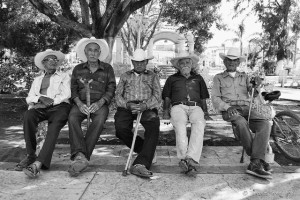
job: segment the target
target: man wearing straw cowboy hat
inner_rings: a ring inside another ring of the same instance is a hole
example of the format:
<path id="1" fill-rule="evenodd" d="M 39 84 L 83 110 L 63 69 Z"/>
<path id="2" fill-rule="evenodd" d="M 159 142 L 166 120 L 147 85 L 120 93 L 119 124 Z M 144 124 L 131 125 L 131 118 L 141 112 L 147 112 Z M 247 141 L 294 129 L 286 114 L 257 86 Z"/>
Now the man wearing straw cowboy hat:
<path id="1" fill-rule="evenodd" d="M 71 97 L 70 84 L 70 76 L 66 73 L 57 71 L 57 68 L 61 65 L 65 58 L 65 55 L 59 51 L 54 51 L 50 49 L 39 53 L 35 56 L 34 61 L 37 67 L 44 71 L 41 75 L 35 78 L 31 86 L 28 96 L 26 100 L 29 105 L 28 109 L 24 115 L 24 136 L 26 144 L 27 157 L 18 164 L 15 169 L 18 170 L 23 170 L 25 174 L 32 178 L 37 176 L 41 168 L 46 169 L 50 168 L 50 165 L 56 141 L 60 131 L 67 121 L 69 112 L 71 107 L 69 103 L 69 98 Z M 35 155 L 37 142 L 36 139 L 36 130 L 39 122 L 43 121 L 48 119 L 48 129 L 45 141 L 38 155 L 38 156 Z"/>
<path id="2" fill-rule="evenodd" d="M 78 176 L 87 166 L 97 141 L 103 129 L 103 126 L 107 118 L 109 111 L 108 105 L 110 104 L 115 92 L 116 84 L 114 72 L 112 67 L 110 64 L 103 62 L 109 54 L 109 47 L 105 40 L 101 39 L 97 39 L 92 37 L 93 38 L 84 38 L 79 41 L 76 46 L 75 49 L 78 56 L 84 62 L 76 66 L 75 67 L 72 73 L 71 84 L 71 98 L 75 104 L 73 106 L 70 112 L 68 121 L 69 129 L 71 152 L 71 158 L 72 162 L 68 170 L 71 176 Z M 82 121 L 87 118 L 88 120 L 88 126 L 86 134 L 84 135 L 81 126 Z M 89 125 L 89 116 L 93 122 Z"/>
<path id="3" fill-rule="evenodd" d="M 131 173 L 141 177 L 150 177 L 154 174 L 149 170 L 151 166 L 158 140 L 160 123 L 158 115 L 158 109 L 161 103 L 161 88 L 158 76 L 153 72 L 146 69 L 149 60 L 153 58 L 147 56 L 145 51 L 141 49 L 137 49 L 131 58 L 134 69 L 126 72 L 121 75 L 116 91 L 116 103 L 118 107 L 115 116 L 114 115 L 115 120 L 116 136 L 120 139 L 130 148 L 132 143 L 133 137 L 132 129 L 133 127 L 133 122 L 137 117 L 137 112 L 142 112 L 140 123 L 145 127 L 144 138 L 137 136 L 134 148 L 134 152 L 138 153 L 138 155 L 134 161 L 131 168 Z"/>
<path id="4" fill-rule="evenodd" d="M 163 119 L 170 119 L 176 134 L 176 141 L 177 155 L 180 160 L 179 165 L 186 175 L 194 177 L 196 176 L 196 169 L 195 167 L 199 162 L 202 151 L 204 130 L 206 124 L 205 119 L 209 119 L 207 108 L 206 100 L 209 96 L 206 84 L 202 76 L 196 73 L 197 64 L 199 60 L 198 56 L 184 51 L 170 61 L 178 71 L 178 72 L 167 79 L 163 89 L 162 96 L 164 103 L 164 108 Z M 189 141 L 187 135 L 186 125 L 189 121 L 191 124 L 191 133 Z"/>
<path id="5" fill-rule="evenodd" d="M 261 82 L 260 78 L 256 77 L 250 81 L 246 73 L 235 71 L 242 61 L 245 61 L 245 57 L 241 56 L 238 48 L 230 48 L 226 54 L 220 52 L 220 56 L 224 63 L 226 70 L 223 72 L 216 75 L 213 80 L 212 97 L 213 104 L 217 111 L 221 111 L 223 119 L 232 123 L 236 128 L 236 136 L 240 139 L 245 150 L 251 161 L 246 171 L 249 174 L 263 178 L 272 178 L 270 171 L 271 169 L 269 164 L 264 161 L 267 148 L 271 129 L 271 125 L 267 119 L 253 109 L 251 109 L 251 97 L 255 96 L 257 93 L 257 89 Z M 254 134 L 254 138 L 249 129 L 249 127 Z M 248 118 L 249 124 L 247 121 Z"/>

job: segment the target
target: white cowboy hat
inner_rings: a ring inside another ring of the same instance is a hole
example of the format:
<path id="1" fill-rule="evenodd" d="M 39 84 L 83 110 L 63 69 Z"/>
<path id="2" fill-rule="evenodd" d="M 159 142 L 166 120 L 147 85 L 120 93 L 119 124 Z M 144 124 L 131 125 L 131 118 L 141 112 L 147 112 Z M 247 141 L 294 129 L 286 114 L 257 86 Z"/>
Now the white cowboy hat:
<path id="1" fill-rule="evenodd" d="M 76 45 L 75 50 L 77 54 L 77 55 L 82 61 L 86 62 L 87 60 L 86 56 L 84 51 L 87 44 L 91 43 L 95 43 L 99 45 L 101 50 L 101 53 L 99 57 L 99 60 L 104 61 L 107 57 L 109 54 L 109 47 L 107 43 L 104 39 L 97 39 L 94 37 L 90 37 L 92 38 L 82 38 L 81 41 L 80 39 Z"/>
<path id="2" fill-rule="evenodd" d="M 178 61 L 182 59 L 189 58 L 193 61 L 193 68 L 197 69 L 195 68 L 197 68 L 198 61 L 199 63 L 199 58 L 198 56 L 194 54 L 190 54 L 189 52 L 184 51 L 180 53 L 176 56 L 177 57 L 171 59 L 170 61 L 172 64 L 174 68 L 179 69 L 178 62 Z"/>
<path id="3" fill-rule="evenodd" d="M 47 56 L 49 55 L 53 55 L 56 56 L 59 61 L 58 62 L 58 66 L 61 65 L 65 58 L 65 54 L 63 54 L 63 53 L 59 51 L 55 51 L 51 49 L 48 49 L 42 52 L 38 53 L 37 53 L 34 59 L 35 65 L 39 68 L 43 70 L 45 69 L 43 64 L 42 63 L 43 59 Z"/>
<path id="4" fill-rule="evenodd" d="M 147 53 L 142 49 L 136 49 L 134 52 L 132 57 L 130 57 L 131 60 L 138 61 L 149 60 L 154 58 L 154 56 L 147 56 Z"/>
<path id="5" fill-rule="evenodd" d="M 226 57 L 232 60 L 236 59 L 240 59 L 241 63 L 242 62 L 246 60 L 246 57 L 245 56 L 241 56 L 240 54 L 240 50 L 237 48 L 230 48 L 227 52 L 227 54 L 221 53 L 219 53 L 219 55 L 223 61 L 225 57 Z"/>

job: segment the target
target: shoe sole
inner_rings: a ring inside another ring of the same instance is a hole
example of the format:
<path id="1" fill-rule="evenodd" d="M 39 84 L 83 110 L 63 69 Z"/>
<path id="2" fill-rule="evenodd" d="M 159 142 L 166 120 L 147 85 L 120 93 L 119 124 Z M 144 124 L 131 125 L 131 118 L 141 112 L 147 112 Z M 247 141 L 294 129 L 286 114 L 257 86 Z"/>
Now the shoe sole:
<path id="1" fill-rule="evenodd" d="M 251 175 L 265 179 L 272 179 L 271 173 L 270 175 L 261 175 L 249 170 L 246 170 L 246 173 Z"/>

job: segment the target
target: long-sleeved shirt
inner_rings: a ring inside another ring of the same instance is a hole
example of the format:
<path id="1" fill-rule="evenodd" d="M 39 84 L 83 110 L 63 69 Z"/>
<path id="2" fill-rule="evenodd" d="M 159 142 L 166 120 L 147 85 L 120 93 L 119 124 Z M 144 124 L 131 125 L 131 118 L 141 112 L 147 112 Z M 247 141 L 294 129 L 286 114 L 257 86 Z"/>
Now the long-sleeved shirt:
<path id="1" fill-rule="evenodd" d="M 194 74 L 194 73 L 188 78 L 185 77 L 179 72 L 173 75 L 172 75 L 167 79 L 163 89 L 162 96 L 163 100 L 167 97 L 171 99 L 171 103 L 185 101 L 194 101 L 200 103 L 201 103 L 201 100 L 209 98 L 209 95 L 206 84 L 202 76 L 198 74 Z"/>
<path id="2" fill-rule="evenodd" d="M 250 83 L 249 77 L 243 72 L 236 72 L 235 77 L 230 76 L 228 72 L 226 71 L 223 72 L 216 75 L 215 76 L 213 80 L 212 97 L 212 101 L 214 108 L 218 111 L 226 111 L 230 106 L 230 102 L 233 101 L 240 100 L 249 101 L 250 103 L 250 98 L 249 91 L 250 93 L 252 87 Z"/>
<path id="3" fill-rule="evenodd" d="M 106 104 L 110 104 L 111 101 L 115 94 L 116 84 L 114 72 L 112 67 L 110 64 L 99 61 L 98 60 L 99 66 L 98 68 L 93 74 L 90 70 L 87 62 L 76 65 L 72 73 L 71 84 L 71 98 L 74 99 L 77 97 L 83 102 L 86 103 L 86 89 L 84 85 L 80 80 L 94 80 L 89 84 L 90 92 L 90 102 L 93 103 L 99 101 L 102 97 L 106 102 Z"/>
<path id="4" fill-rule="evenodd" d="M 48 97 L 54 100 L 53 106 L 59 104 L 63 102 L 69 103 L 69 98 L 71 97 L 70 82 L 70 78 L 69 74 L 62 72 L 55 72 L 50 78 L 49 85 L 47 89 L 44 90 L 46 90 L 46 94 L 41 94 L 41 88 L 43 79 L 45 75 L 46 74 L 43 74 L 35 78 L 32 84 L 27 99 L 26 97 L 26 101 L 29 105 L 30 104 L 38 103 L 39 98 L 42 96 Z"/>
<path id="5" fill-rule="evenodd" d="M 151 71 L 147 70 L 145 72 L 138 75 L 132 70 L 128 71 L 121 75 L 120 80 L 117 86 L 116 93 L 116 103 L 118 107 L 126 108 L 126 103 L 130 101 L 138 101 L 146 103 L 148 109 L 159 108 L 161 104 L 161 88 L 159 78 L 156 74 Z"/>

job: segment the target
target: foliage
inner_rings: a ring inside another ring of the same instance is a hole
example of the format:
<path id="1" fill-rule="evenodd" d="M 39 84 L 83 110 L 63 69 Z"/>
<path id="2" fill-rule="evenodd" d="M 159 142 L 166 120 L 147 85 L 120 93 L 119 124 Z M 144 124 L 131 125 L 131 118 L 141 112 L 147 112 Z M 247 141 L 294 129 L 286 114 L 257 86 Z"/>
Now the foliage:
<path id="1" fill-rule="evenodd" d="M 35 77 L 36 73 L 39 71 L 37 67 L 33 66 L 31 58 L 25 57 L 17 56 L 14 61 L 13 63 L 0 63 L 0 89 L 1 93 L 21 93 L 26 94 L 26 92 L 23 92 L 29 90 L 34 77 Z M 26 84 L 25 85 L 24 89 L 20 86 L 24 84 Z"/>
<path id="2" fill-rule="evenodd" d="M 58 25 L 37 14 L 30 4 L 22 1 L 13 1 L 7 3 L 7 7 L 9 11 L 2 15 L 2 19 L 0 22 L 2 28 L 4 28 L 0 30 L 0 42 L 4 48 L 12 50 L 22 56 L 33 56 L 37 53 L 43 50 L 50 48 L 56 50 L 60 50 L 64 52 L 69 52 L 69 46 L 72 42 L 78 35 L 76 36 L 74 31 L 68 29 L 62 28 Z"/>
<path id="3" fill-rule="evenodd" d="M 89 37 L 93 36 L 97 38 L 104 38 L 108 42 L 110 49 L 110 55 L 108 59 L 109 61 L 111 58 L 111 53 L 115 38 L 124 24 L 127 20 L 131 13 L 135 12 L 138 9 L 150 2 L 150 0 L 138 0 L 134 1 L 128 0 L 88 0 L 70 0 L 66 1 L 60 0 L 56 1 L 44 0 L 28 0 L 39 12 L 44 14 L 49 17 L 50 20 L 58 24 L 63 28 L 75 31 L 82 37 Z"/>
<path id="4" fill-rule="evenodd" d="M 163 5 L 159 5 L 159 0 L 151 0 L 151 2 L 137 11 L 138 12 L 134 12 L 126 22 L 122 28 L 120 34 L 123 43 L 129 55 L 132 55 L 133 50 L 137 48 L 138 44 L 137 39 L 138 41 L 138 35 L 140 30 L 140 48 L 145 50 L 148 46 L 149 42 L 157 28 L 160 27 L 161 21 L 161 16 L 163 9 Z M 141 18 L 140 19 L 141 24 L 139 24 L 137 18 Z"/>
<path id="5" fill-rule="evenodd" d="M 168 23 L 179 26 L 179 31 L 184 32 L 191 31 L 195 38 L 195 50 L 200 53 L 204 50 L 204 45 L 208 40 L 212 38 L 213 34 L 209 30 L 215 22 L 218 29 L 225 28 L 219 23 L 220 17 L 217 12 L 218 8 L 218 4 L 222 1 L 218 0 L 207 1 L 205 0 L 191 0 L 187 1 L 175 0 L 163 1 L 165 8 L 162 15 Z"/>
<path id="6" fill-rule="evenodd" d="M 246 7 L 253 6 L 253 10 L 257 15 L 259 19 L 262 23 L 262 25 L 264 32 L 267 36 L 269 44 L 267 49 L 266 56 L 274 60 L 275 56 L 277 57 L 277 61 L 287 57 L 288 51 L 290 46 L 293 45 L 294 40 L 291 39 L 288 33 L 289 31 L 289 27 L 293 26 L 293 22 L 295 18 L 291 18 L 292 9 L 297 7 L 297 0 L 284 0 L 280 1 L 274 0 L 257 0 L 253 1 L 247 0 L 237 0 L 235 8 L 239 14 L 244 11 Z"/>

